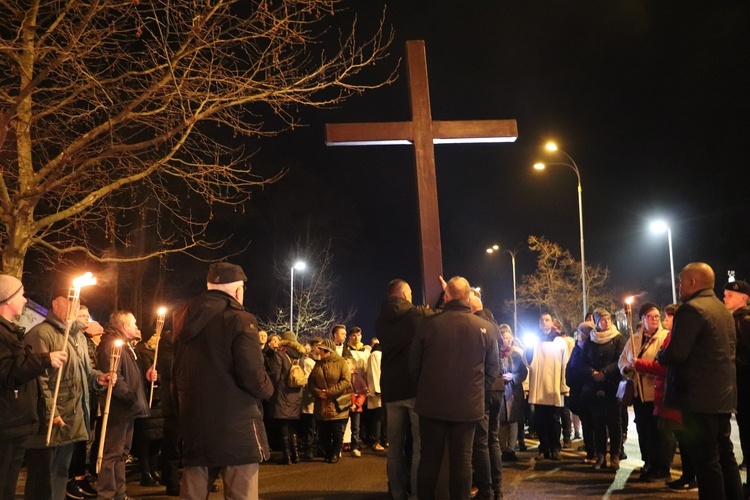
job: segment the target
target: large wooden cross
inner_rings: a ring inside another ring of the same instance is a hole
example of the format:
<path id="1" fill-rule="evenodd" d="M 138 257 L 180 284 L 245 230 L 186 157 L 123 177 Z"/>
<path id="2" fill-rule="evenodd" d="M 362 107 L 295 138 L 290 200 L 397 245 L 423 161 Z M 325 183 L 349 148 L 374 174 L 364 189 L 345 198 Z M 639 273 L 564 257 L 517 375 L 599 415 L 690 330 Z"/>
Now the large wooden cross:
<path id="1" fill-rule="evenodd" d="M 416 176 L 421 242 L 421 260 L 423 297 L 426 304 L 434 304 L 441 292 L 438 276 L 442 275 L 442 263 L 435 165 L 434 144 L 467 143 L 514 142 L 518 136 L 516 120 L 448 121 L 432 121 L 430 105 L 428 79 L 424 41 L 406 41 L 406 56 L 412 115 L 412 122 L 398 122 L 333 124 L 326 124 L 326 145 L 414 145 L 416 164 Z"/>

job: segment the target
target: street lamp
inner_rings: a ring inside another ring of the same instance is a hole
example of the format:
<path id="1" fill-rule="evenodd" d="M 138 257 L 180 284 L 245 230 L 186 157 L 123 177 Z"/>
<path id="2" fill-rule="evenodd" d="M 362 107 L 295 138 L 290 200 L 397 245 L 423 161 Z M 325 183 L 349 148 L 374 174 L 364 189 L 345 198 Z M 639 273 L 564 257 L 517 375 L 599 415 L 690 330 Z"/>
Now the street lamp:
<path id="1" fill-rule="evenodd" d="M 588 311 L 586 287 L 585 268 L 584 236 L 583 223 L 582 200 L 582 192 L 580 172 L 575 162 L 572 157 L 562 150 L 558 148 L 554 142 L 548 142 L 544 147 L 551 152 L 558 152 L 564 155 L 571 163 L 549 163 L 545 165 L 544 163 L 535 163 L 534 168 L 538 170 L 543 170 L 546 165 L 563 165 L 572 169 L 575 173 L 577 177 L 578 204 L 580 235 L 581 267 L 582 296 L 583 300 L 583 318 L 585 318 Z"/>
<path id="2" fill-rule="evenodd" d="M 514 319 L 514 333 L 517 337 L 519 334 L 518 330 L 517 315 L 517 297 L 516 274 L 516 265 L 515 256 L 518 250 L 507 250 L 506 248 L 505 252 L 511 256 L 512 264 L 513 288 Z M 499 245 L 495 245 L 485 250 L 489 254 L 500 251 Z"/>
<path id="3" fill-rule="evenodd" d="M 677 298 L 675 281 L 675 277 L 673 256 L 672 237 L 671 228 L 664 220 L 655 220 L 650 225 L 651 232 L 660 233 L 667 232 L 669 249 L 671 277 L 673 304 L 677 304 Z"/>
<path id="4" fill-rule="evenodd" d="M 294 301 L 293 297 L 294 285 L 294 270 L 303 271 L 306 267 L 306 263 L 303 261 L 297 261 L 291 268 L 291 275 L 290 298 L 290 331 L 294 332 L 293 323 L 293 305 Z"/>

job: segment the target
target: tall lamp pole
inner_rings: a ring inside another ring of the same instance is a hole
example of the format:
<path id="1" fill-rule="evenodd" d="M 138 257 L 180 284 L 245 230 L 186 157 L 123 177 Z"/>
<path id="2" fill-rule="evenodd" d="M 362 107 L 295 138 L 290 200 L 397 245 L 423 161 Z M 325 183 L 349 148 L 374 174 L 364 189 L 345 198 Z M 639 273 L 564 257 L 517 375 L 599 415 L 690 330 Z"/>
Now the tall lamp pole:
<path id="1" fill-rule="evenodd" d="M 585 319 L 588 310 L 586 286 L 585 267 L 584 235 L 583 222 L 582 199 L 582 192 L 580 172 L 577 165 L 571 156 L 564 151 L 558 148 L 554 142 L 548 142 L 545 147 L 548 151 L 561 153 L 568 159 L 570 163 L 548 163 L 547 165 L 563 165 L 572 169 L 575 173 L 577 177 L 578 206 L 579 218 L 580 241 L 581 263 L 582 300 L 583 302 L 583 319 Z M 545 163 L 536 163 L 533 168 L 542 170 L 545 168 Z"/>
<path id="2" fill-rule="evenodd" d="M 512 265 L 513 287 L 513 294 L 514 316 L 514 335 L 519 335 L 518 330 L 517 297 L 516 267 L 516 263 L 515 256 L 518 250 L 507 250 L 506 248 L 505 252 L 511 256 Z M 494 253 L 500 250 L 499 245 L 494 245 L 491 247 L 486 249 L 486 253 L 490 254 Z"/>
<path id="3" fill-rule="evenodd" d="M 671 279 L 673 304 L 677 304 L 677 300 L 674 265 L 672 239 L 671 227 L 664 220 L 658 220 L 651 223 L 650 227 L 653 232 L 658 233 L 667 232 L 668 237 L 668 241 L 670 261 Z"/>
<path id="4" fill-rule="evenodd" d="M 297 261 L 291 268 L 291 273 L 290 296 L 290 331 L 294 332 L 293 324 L 293 320 L 294 288 L 294 274 L 295 270 L 302 271 L 306 269 L 306 263 L 303 261 Z"/>

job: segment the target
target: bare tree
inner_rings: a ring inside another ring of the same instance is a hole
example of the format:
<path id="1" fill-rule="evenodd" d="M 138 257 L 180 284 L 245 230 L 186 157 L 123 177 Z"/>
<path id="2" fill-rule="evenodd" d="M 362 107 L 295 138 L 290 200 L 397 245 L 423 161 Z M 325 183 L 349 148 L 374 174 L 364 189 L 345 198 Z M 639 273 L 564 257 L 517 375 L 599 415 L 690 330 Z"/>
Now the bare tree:
<path id="1" fill-rule="evenodd" d="M 276 266 L 276 276 L 284 292 L 280 294 L 283 304 L 275 307 L 274 315 L 267 321 L 260 321 L 260 326 L 270 332 L 281 333 L 290 330 L 290 276 L 291 268 L 296 260 L 304 260 L 307 265 L 305 273 L 295 273 L 294 308 L 294 331 L 302 338 L 308 339 L 317 336 L 326 337 L 334 324 L 346 324 L 353 318 L 356 311 L 350 309 L 345 312 L 338 308 L 333 291 L 336 281 L 331 269 L 333 257 L 331 242 L 328 241 L 324 244 L 312 242 L 303 245 L 299 243 L 281 267 Z"/>
<path id="2" fill-rule="evenodd" d="M 581 264 L 573 258 L 568 250 L 564 250 L 561 246 L 544 238 L 531 235 L 528 240 L 529 249 L 538 253 L 536 273 L 524 276 L 518 290 L 518 301 L 520 306 L 541 308 L 562 321 L 570 330 L 584 320 L 580 316 L 583 301 L 580 283 Z M 609 276 L 607 267 L 586 265 L 586 274 L 588 304 L 611 307 L 612 303 L 611 293 L 606 287 Z"/>
<path id="3" fill-rule="evenodd" d="M 3 272 L 21 276 L 27 251 L 35 246 L 49 259 L 80 252 L 92 260 L 125 262 L 208 245 L 204 233 L 217 205 L 241 205 L 248 200 L 252 188 L 278 179 L 282 172 L 266 179 L 251 173 L 242 141 L 273 134 L 297 125 L 297 111 L 303 106 L 324 107 L 340 102 L 349 95 L 390 83 L 394 78 L 393 68 L 363 83 L 361 73 L 383 59 L 392 36 L 383 32 L 382 19 L 369 37 L 361 38 L 356 31 L 356 19 L 342 9 L 341 0 L 180 0 L 75 0 L 0 1 L 0 213 L 0 244 Z M 160 217 L 149 229 L 160 244 L 137 255 L 106 255 L 107 238 L 118 238 L 116 214 L 146 200 L 157 200 Z M 341 33 L 331 25 L 345 19 L 349 28 Z"/>

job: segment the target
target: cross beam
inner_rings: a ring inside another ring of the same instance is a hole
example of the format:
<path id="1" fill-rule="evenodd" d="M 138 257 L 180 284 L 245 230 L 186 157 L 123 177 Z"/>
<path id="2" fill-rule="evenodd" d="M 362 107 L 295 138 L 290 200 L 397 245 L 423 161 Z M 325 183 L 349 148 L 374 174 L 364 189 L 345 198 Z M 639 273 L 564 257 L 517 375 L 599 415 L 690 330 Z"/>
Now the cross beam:
<path id="1" fill-rule="evenodd" d="M 425 47 L 424 41 L 406 41 L 406 57 L 410 95 L 412 121 L 402 122 L 326 124 L 326 144 L 330 146 L 341 145 L 413 145 L 415 153 L 421 251 L 422 287 L 425 304 L 435 303 L 441 292 L 438 277 L 442 275 L 442 262 L 434 150 L 434 144 L 479 143 L 514 142 L 518 136 L 516 120 L 433 121 L 431 114 Z"/>

